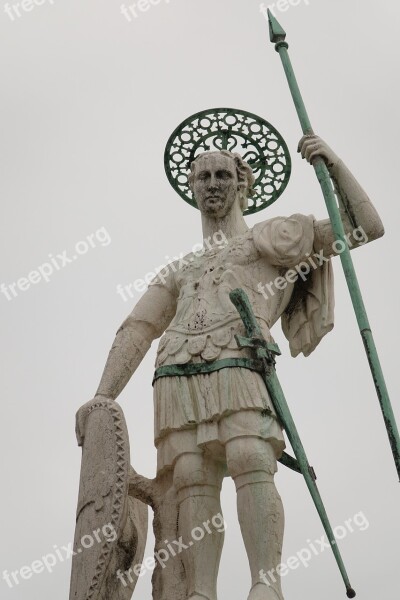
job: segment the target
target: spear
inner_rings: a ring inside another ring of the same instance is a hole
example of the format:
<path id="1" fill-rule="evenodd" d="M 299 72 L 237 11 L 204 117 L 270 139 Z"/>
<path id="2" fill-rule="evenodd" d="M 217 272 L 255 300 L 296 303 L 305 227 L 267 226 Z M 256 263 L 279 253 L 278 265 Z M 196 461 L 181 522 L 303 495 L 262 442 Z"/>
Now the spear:
<path id="1" fill-rule="evenodd" d="M 321 187 L 336 240 L 342 242 L 344 250 L 340 255 L 341 261 L 356 317 L 370 367 L 393 455 L 398 475 L 400 479 L 400 440 L 397 426 L 375 343 L 352 259 L 328 169 L 322 157 L 317 157 L 312 163 Z M 280 56 L 304 135 L 314 135 L 313 130 L 295 75 L 288 51 L 289 46 L 286 40 L 286 33 L 270 10 L 268 9 L 270 38 Z"/>

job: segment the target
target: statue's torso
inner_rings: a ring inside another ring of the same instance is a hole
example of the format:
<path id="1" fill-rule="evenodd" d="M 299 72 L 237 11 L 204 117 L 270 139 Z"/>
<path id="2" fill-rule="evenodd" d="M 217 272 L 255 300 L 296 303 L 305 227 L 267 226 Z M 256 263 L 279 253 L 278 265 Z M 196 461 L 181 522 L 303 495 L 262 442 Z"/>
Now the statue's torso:
<path id="1" fill-rule="evenodd" d="M 230 290 L 241 287 L 247 294 L 267 339 L 271 339 L 270 329 L 288 305 L 294 286 L 289 284 L 285 290 L 273 289 L 267 300 L 258 289 L 259 284 L 265 285 L 274 281 L 285 270 L 271 265 L 269 260 L 261 254 L 254 243 L 252 229 L 245 234 L 232 239 L 226 246 L 215 247 L 198 256 L 192 253 L 186 256 L 180 269 L 172 274 L 178 294 L 176 314 L 160 341 L 157 358 L 157 366 L 193 362 L 211 361 L 227 357 L 248 356 L 247 351 L 238 349 L 234 336 L 236 333 L 244 334 L 243 326 L 239 316 L 229 297 Z"/>

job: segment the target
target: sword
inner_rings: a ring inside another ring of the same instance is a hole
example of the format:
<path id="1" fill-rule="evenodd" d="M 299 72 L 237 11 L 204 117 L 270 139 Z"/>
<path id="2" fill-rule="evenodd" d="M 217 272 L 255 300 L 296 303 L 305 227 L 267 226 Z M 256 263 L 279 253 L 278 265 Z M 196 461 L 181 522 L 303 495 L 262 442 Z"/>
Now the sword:
<path id="1" fill-rule="evenodd" d="M 344 250 L 340 256 L 347 284 L 372 375 L 395 462 L 397 473 L 400 479 L 400 437 L 380 362 L 354 266 L 331 182 L 330 175 L 323 158 L 316 158 L 312 163 L 321 186 L 327 208 L 336 240 L 344 243 Z M 313 130 L 295 75 L 288 51 L 289 46 L 285 40 L 286 33 L 272 13 L 268 9 L 270 36 L 271 42 L 275 43 L 275 49 L 279 53 L 302 128 L 304 134 L 309 135 L 313 134 Z"/>
<path id="2" fill-rule="evenodd" d="M 235 338 L 239 347 L 251 349 L 260 364 L 260 371 L 272 401 L 275 410 L 292 446 L 299 469 L 305 480 L 321 520 L 346 588 L 347 598 L 354 598 L 356 594 L 350 583 L 338 546 L 316 483 L 316 475 L 308 460 L 278 378 L 275 368 L 275 356 L 281 354 L 277 344 L 267 342 L 263 336 L 260 326 L 255 316 L 247 295 L 242 289 L 235 289 L 230 294 L 230 299 L 238 311 L 244 325 L 247 337 L 236 335 Z M 286 455 L 293 462 L 293 458 Z"/>

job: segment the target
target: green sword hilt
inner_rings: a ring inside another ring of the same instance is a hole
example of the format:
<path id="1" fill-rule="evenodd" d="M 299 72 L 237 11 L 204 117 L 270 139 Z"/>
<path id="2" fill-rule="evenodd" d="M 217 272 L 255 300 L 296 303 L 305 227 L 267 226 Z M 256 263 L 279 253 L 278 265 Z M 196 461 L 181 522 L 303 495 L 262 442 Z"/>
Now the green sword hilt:
<path id="1" fill-rule="evenodd" d="M 239 348 L 248 348 L 254 350 L 256 355 L 258 359 L 266 359 L 269 365 L 275 365 L 275 355 L 281 355 L 280 349 L 276 343 L 270 343 L 263 339 L 256 337 L 251 337 L 251 338 L 238 335 L 235 335 L 235 339 L 237 343 Z"/>
<path id="2" fill-rule="evenodd" d="M 230 294 L 230 298 L 239 313 L 246 330 L 247 337 L 239 335 L 234 335 L 239 348 L 249 348 L 255 351 L 257 358 L 262 359 L 266 359 L 269 364 L 275 365 L 275 355 L 281 355 L 280 349 L 276 343 L 266 342 L 259 324 L 254 314 L 251 306 L 248 297 L 242 289 L 235 289 Z"/>

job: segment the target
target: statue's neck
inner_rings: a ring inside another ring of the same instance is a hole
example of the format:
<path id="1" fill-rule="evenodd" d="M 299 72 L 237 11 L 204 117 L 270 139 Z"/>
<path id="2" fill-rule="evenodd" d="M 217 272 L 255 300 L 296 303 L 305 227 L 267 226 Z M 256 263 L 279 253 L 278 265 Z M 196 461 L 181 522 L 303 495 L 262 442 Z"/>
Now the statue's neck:
<path id="1" fill-rule="evenodd" d="M 239 206 L 235 205 L 229 214 L 222 218 L 213 218 L 206 215 L 202 214 L 202 218 L 203 238 L 206 239 L 214 236 L 218 232 L 222 232 L 227 239 L 231 239 L 242 234 L 246 233 L 249 229 L 244 219 Z"/>

